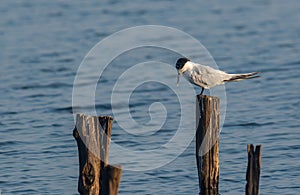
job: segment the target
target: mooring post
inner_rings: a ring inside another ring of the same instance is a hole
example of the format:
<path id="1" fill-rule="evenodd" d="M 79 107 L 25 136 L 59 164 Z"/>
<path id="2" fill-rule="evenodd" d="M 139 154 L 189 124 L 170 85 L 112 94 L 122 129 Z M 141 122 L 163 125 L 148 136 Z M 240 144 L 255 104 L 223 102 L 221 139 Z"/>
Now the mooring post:
<path id="1" fill-rule="evenodd" d="M 248 144 L 247 148 L 248 154 L 248 162 L 246 176 L 246 180 L 247 182 L 245 192 L 246 195 L 259 195 L 259 185 L 260 175 L 261 161 L 261 157 L 262 149 L 261 145 L 257 145 L 254 152 L 254 146 L 249 144 Z"/>
<path id="2" fill-rule="evenodd" d="M 78 192 L 82 195 L 117 195 L 118 191 L 119 184 L 121 176 L 121 170 L 120 166 L 112 166 L 108 165 L 108 158 L 111 134 L 113 118 L 108 116 L 90 116 L 82 114 L 78 114 L 76 117 L 76 125 L 73 131 L 73 135 L 76 140 L 78 148 L 79 156 L 79 169 Z"/>
<path id="3" fill-rule="evenodd" d="M 203 95 L 197 95 L 196 116 L 196 154 L 196 159 L 198 172 L 200 195 L 218 195 L 219 193 L 218 189 L 219 181 L 219 127 L 220 105 L 220 101 L 218 97 L 215 97 Z"/>

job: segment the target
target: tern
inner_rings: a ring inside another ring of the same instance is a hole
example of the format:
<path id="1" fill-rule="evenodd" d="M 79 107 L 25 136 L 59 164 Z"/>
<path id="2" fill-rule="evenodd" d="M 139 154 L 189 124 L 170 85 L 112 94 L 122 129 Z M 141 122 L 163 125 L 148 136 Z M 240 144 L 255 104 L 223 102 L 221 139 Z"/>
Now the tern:
<path id="1" fill-rule="evenodd" d="M 204 89 L 208 89 L 218 85 L 224 84 L 226 82 L 240 81 L 242 80 L 256 78 L 260 76 L 256 75 L 260 73 L 259 72 L 255 72 L 240 74 L 229 74 L 223 71 L 214 69 L 208 66 L 203 65 L 192 62 L 187 58 L 179 58 L 176 63 L 176 68 L 178 72 L 177 83 L 177 87 L 178 85 L 181 74 L 191 83 L 202 88 L 200 95 L 202 95 Z"/>

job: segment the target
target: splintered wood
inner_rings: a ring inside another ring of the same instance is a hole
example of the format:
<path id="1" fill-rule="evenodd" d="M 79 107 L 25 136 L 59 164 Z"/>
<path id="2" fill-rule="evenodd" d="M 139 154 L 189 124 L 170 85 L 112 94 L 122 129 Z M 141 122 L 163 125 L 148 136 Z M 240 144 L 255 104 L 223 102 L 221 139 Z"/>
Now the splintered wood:
<path id="1" fill-rule="evenodd" d="M 261 157 L 262 149 L 261 145 L 257 145 L 255 151 L 254 150 L 254 146 L 249 144 L 248 144 L 247 148 L 248 154 L 248 161 L 246 177 L 247 184 L 246 185 L 246 195 L 259 195 L 259 183 L 260 177 L 261 161 Z"/>
<path id="2" fill-rule="evenodd" d="M 73 131 L 73 135 L 77 142 L 78 149 L 79 155 L 79 171 L 78 190 L 81 195 L 117 195 L 121 176 L 121 166 L 112 166 L 108 165 L 108 158 L 111 135 L 113 118 L 108 116 L 91 116 L 80 114 L 78 114 L 76 120 L 76 125 Z"/>

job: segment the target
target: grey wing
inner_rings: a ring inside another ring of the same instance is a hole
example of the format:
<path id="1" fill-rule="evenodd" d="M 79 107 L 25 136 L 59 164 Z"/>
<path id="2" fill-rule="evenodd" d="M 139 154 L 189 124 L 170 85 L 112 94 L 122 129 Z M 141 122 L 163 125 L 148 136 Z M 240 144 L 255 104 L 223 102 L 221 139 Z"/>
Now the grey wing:
<path id="1" fill-rule="evenodd" d="M 204 88 L 207 89 L 209 88 L 207 81 L 203 80 L 203 76 L 200 72 L 194 71 L 192 71 L 191 74 L 190 79 L 191 77 L 190 81 L 194 84 L 196 85 Z"/>
<path id="2" fill-rule="evenodd" d="M 197 85 L 207 89 L 213 87 L 217 85 L 223 84 L 225 79 L 228 77 L 228 74 L 222 71 L 214 69 L 208 66 L 205 66 L 198 64 L 193 70 L 191 74 L 191 77 L 193 81 L 193 83 Z"/>

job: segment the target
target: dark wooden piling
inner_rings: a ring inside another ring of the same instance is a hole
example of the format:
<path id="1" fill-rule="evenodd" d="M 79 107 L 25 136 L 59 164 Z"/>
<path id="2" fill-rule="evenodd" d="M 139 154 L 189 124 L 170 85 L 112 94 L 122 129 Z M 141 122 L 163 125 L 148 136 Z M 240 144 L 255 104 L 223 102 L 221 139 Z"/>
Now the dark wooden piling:
<path id="1" fill-rule="evenodd" d="M 196 120 L 197 121 L 196 128 L 196 158 L 198 173 L 200 193 L 198 194 L 205 195 L 218 195 L 219 193 L 218 189 L 219 181 L 219 126 L 220 106 L 220 102 L 218 97 L 214 97 L 203 95 L 197 95 L 197 99 Z"/>
<path id="2" fill-rule="evenodd" d="M 259 185 L 260 175 L 261 161 L 261 157 L 262 149 L 261 145 L 257 145 L 255 150 L 254 152 L 254 147 L 255 146 L 248 144 L 247 148 L 248 154 L 248 162 L 246 176 L 246 180 L 247 182 L 245 192 L 246 195 L 259 195 Z"/>
<path id="3" fill-rule="evenodd" d="M 108 116 L 99 117 L 97 116 L 91 116 L 80 114 L 78 114 L 76 120 L 76 125 L 73 131 L 73 135 L 77 142 L 78 149 L 79 155 L 79 169 L 78 192 L 82 195 L 117 195 L 118 191 L 119 184 L 121 176 L 121 170 L 120 166 L 112 166 L 108 165 L 108 158 L 111 134 L 113 118 Z"/>

